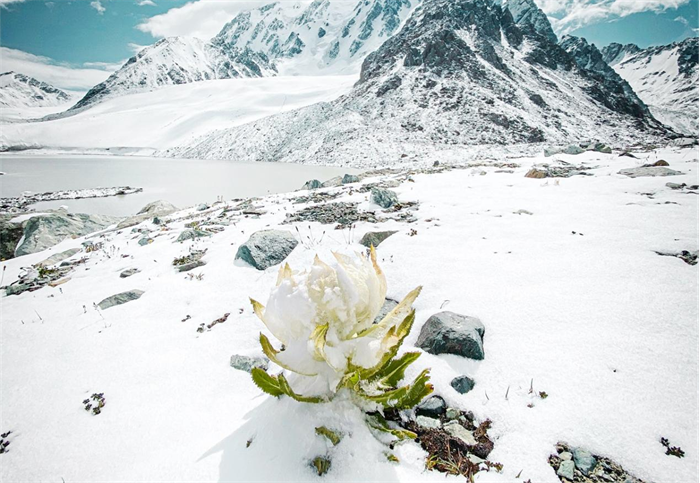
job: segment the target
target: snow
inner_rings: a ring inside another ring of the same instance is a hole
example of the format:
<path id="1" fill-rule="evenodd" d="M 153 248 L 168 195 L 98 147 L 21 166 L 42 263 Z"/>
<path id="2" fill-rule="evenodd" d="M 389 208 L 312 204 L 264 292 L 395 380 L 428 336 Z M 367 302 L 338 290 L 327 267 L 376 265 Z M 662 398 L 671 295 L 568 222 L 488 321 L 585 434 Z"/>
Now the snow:
<path id="1" fill-rule="evenodd" d="M 400 299 L 418 284 L 425 287 L 415 304 L 418 318 L 402 350 L 411 350 L 427 317 L 444 309 L 478 317 L 485 323 L 485 361 L 423 354 L 406 375 L 409 379 L 428 366 L 437 392 L 451 404 L 493 421 L 494 450 L 489 459 L 503 463 L 503 473 L 479 473 L 476 482 L 559 482 L 546 460 L 560 440 L 611 458 L 640 479 L 664 483 L 695 480 L 698 472 L 698 267 L 653 251 L 698 250 L 698 205 L 696 195 L 665 188 L 667 182 L 698 184 L 698 149 L 665 148 L 629 158 L 590 152 L 556 158 L 597 167 L 592 175 L 557 180 L 524 178 L 533 163 L 552 162 L 552 158 L 519 159 L 514 173 L 497 173 L 494 167 L 448 171 L 440 174 L 415 174 L 395 189 L 402 201 L 420 201 L 416 223 L 359 224 L 345 232 L 311 223 L 298 224 L 302 242 L 287 259 L 293 269 L 308 269 L 317 253 L 328 260 L 331 250 L 350 254 L 363 248 L 357 242 L 367 230 L 400 230 L 378 247 L 378 261 L 387 278 L 389 298 Z M 153 232 L 154 243 L 141 247 L 129 229 L 91 238 L 104 243 L 104 249 L 89 253 L 67 284 L 2 298 L 2 409 L 0 431 L 13 430 L 0 472 L 2 481 L 319 481 L 306 462 L 319 454 L 331 453 L 334 465 L 323 481 L 464 481 L 424 470 L 424 453 L 414 442 L 397 446 L 398 465 L 383 460 L 384 447 L 370 436 L 356 409 L 339 400 L 331 405 L 308 405 L 262 395 L 247 373 L 228 367 L 231 354 L 259 355 L 258 333 L 270 335 L 253 313 L 247 297 L 265 301 L 276 281 L 278 266 L 264 272 L 233 264 L 236 247 L 258 229 L 296 229 L 282 224 L 286 214 L 306 205 L 289 203 L 294 194 L 278 194 L 255 201 L 268 213 L 257 218 L 235 217 L 237 223 L 204 240 L 174 243 L 184 224 L 207 214 L 190 209 L 171 215 L 173 231 Z M 15 280 L 22 267 L 82 244 L 82 237 L 41 252 L 3 262 L 5 285 Z M 175 271 L 170 262 L 191 248 L 208 248 L 200 282 Z M 664 159 L 683 176 L 631 179 L 616 172 L 651 162 Z M 104 298 L 129 289 L 146 290 L 141 299 L 100 312 L 92 306 Z M 98 417 L 85 412 L 80 402 L 95 392 L 103 392 L 107 405 Z M 347 434 L 335 449 L 312 433 L 322 424 Z M 462 373 L 475 378 L 477 387 L 466 395 L 458 395 L 448 383 Z M 685 459 L 665 455 L 659 440 L 663 436 L 686 451 Z M 229 320 L 200 335 L 195 329 L 230 312 Z M 335 200 L 368 203 L 368 194 L 354 191 Z M 118 273 L 133 266 L 142 272 L 122 280 Z M 547 400 L 528 393 L 532 380 L 535 391 L 547 391 Z M 533 215 L 513 214 L 522 208 Z M 141 227 L 158 228 L 146 221 Z"/>
<path id="2" fill-rule="evenodd" d="M 30 219 L 34 217 L 47 215 L 50 213 L 42 212 L 30 212 L 32 213 L 28 213 L 17 216 L 13 218 L 8 222 L 10 223 L 19 224 Z"/>
<path id="3" fill-rule="evenodd" d="M 0 145 L 12 146 L 16 144 L 68 149 L 119 148 L 123 147 L 161 149 L 166 149 L 218 128 L 234 126 L 321 101 L 329 101 L 349 91 L 358 76 L 317 76 L 275 77 L 256 79 L 232 79 L 205 81 L 188 84 L 164 87 L 154 92 L 139 93 L 108 100 L 75 115 L 51 121 L 5 124 L 0 133 Z"/>

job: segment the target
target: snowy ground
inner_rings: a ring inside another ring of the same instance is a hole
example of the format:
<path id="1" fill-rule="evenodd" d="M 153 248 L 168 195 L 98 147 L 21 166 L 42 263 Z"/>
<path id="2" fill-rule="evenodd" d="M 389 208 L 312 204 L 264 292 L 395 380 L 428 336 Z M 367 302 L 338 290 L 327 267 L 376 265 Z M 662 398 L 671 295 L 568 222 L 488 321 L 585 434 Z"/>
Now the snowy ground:
<path id="1" fill-rule="evenodd" d="M 318 102 L 332 100 L 349 91 L 357 79 L 357 74 L 344 76 L 274 77 L 258 79 L 236 79 L 208 81 L 165 87 L 156 91 L 125 96 L 106 101 L 73 116 L 42 122 L 17 122 L 1 125 L 0 145 L 71 149 L 86 151 L 102 148 L 137 148 L 166 149 L 214 130 L 231 127 Z"/>
<path id="2" fill-rule="evenodd" d="M 634 159 L 594 153 L 557 158 L 597 166 L 592 177 L 530 179 L 523 176 L 537 159 L 521 159 L 515 173 L 498 173 L 491 167 L 415 175 L 396 189 L 402 201 L 420 201 L 416 223 L 358 224 L 354 230 L 335 231 L 329 226 L 298 224 L 303 241 L 287 259 L 294 268 L 306 268 L 316 254 L 359 251 L 358 241 L 367 230 L 400 230 L 378 248 L 379 261 L 388 279 L 390 298 L 401 298 L 418 284 L 425 287 L 416 304 L 418 319 L 403 349 L 411 351 L 424 320 L 443 309 L 481 318 L 486 328 L 484 362 L 423 354 L 407 378 L 430 366 L 436 391 L 451 404 L 493 421 L 495 448 L 489 459 L 503 463 L 503 473 L 479 473 L 477 482 L 558 482 L 546 460 L 560 440 L 615 460 L 640 479 L 662 483 L 695 481 L 698 473 L 698 267 L 654 251 L 698 250 L 698 195 L 667 189 L 666 182 L 698 184 L 698 150 L 663 149 Z M 188 219 L 173 222 L 148 246 L 137 245 L 138 236 L 128 230 L 103 235 L 104 250 L 76 255 L 90 257 L 65 285 L 2 298 L 2 408 L 0 432 L 11 430 L 9 453 L 1 455 L 1 481 L 319 481 L 306 462 L 327 450 L 324 441 L 312 433 L 321 423 L 351 432 L 333 451 L 333 466 L 324 481 L 464 481 L 424 470 L 424 453 L 416 443 L 404 443 L 396 452 L 401 464 L 389 463 L 352 408 L 303 404 L 263 396 L 247 373 L 228 367 L 231 354 L 258 355 L 257 333 L 265 330 L 250 308 L 248 296 L 264 302 L 277 277 L 277 266 L 263 272 L 234 263 L 235 250 L 253 231 L 270 227 L 297 231 L 281 222 L 289 212 L 304 207 L 288 203 L 297 194 L 269 196 L 255 203 L 269 212 L 258 219 L 237 216 L 224 231 L 202 241 L 174 243 Z M 4 285 L 15 280 L 21 268 L 81 244 L 83 238 L 64 242 L 51 250 L 3 262 Z M 617 174 L 619 170 L 665 158 L 682 176 L 631 179 Z M 170 262 L 192 247 L 208 249 L 200 281 L 176 272 Z M 92 306 L 107 296 L 130 289 L 146 290 L 139 300 L 99 312 Z M 103 392 L 107 405 L 98 417 L 84 412 L 81 401 L 96 392 Z M 464 373 L 476 379 L 475 389 L 461 396 L 450 387 L 451 379 Z M 664 455 L 661 436 L 685 450 L 685 459 Z M 230 312 L 230 319 L 201 334 L 196 329 Z M 356 200 L 369 209 L 366 193 L 353 193 L 335 200 Z M 142 272 L 122 280 L 118 273 L 133 266 Z M 548 392 L 547 400 L 528 394 L 531 380 L 535 390 Z M 208 216 L 190 209 L 169 217 Z"/>

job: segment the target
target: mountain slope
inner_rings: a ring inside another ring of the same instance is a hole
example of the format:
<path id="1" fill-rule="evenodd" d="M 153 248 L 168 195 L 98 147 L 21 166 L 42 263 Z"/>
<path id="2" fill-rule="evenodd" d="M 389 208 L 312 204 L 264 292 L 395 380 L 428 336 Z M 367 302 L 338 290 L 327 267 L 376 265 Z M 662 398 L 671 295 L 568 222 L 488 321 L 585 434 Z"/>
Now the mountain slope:
<path id="1" fill-rule="evenodd" d="M 182 84 L 205 80 L 250 77 L 260 77 L 274 72 L 274 67 L 269 64 L 267 57 L 263 54 L 253 52 L 248 49 L 223 49 L 218 46 L 195 38 L 174 37 L 160 40 L 155 44 L 145 48 L 127 62 L 104 82 L 94 87 L 77 103 L 69 110 L 73 111 L 84 108 L 106 99 L 130 93 L 149 91 L 163 86 Z"/>
<path id="2" fill-rule="evenodd" d="M 225 26 L 211 42 L 224 48 L 240 49 L 245 48 L 264 53 L 276 64 L 282 74 L 309 73 L 309 70 L 357 71 L 364 57 L 397 31 L 412 9 L 421 0 L 362 0 L 357 3 L 352 0 L 315 0 L 305 9 L 279 2 L 241 13 Z"/>
<path id="3" fill-rule="evenodd" d="M 698 37 L 692 37 L 683 41 L 642 50 L 633 45 L 622 46 L 618 44 L 611 44 L 603 49 L 604 57 L 616 72 L 629 83 L 642 100 L 647 103 L 651 111 L 657 119 L 680 133 L 697 136 L 698 129 Z"/>
<path id="4" fill-rule="evenodd" d="M 170 152 L 175 156 L 297 162 L 388 164 L 396 162 L 400 153 L 423 154 L 442 149 L 459 149 L 465 146 L 548 142 L 558 143 L 595 139 L 614 144 L 657 138 L 664 130 L 622 80 L 612 72 L 606 77 L 591 66 L 580 66 L 574 57 L 550 38 L 541 26 L 535 30 L 525 16 L 521 17 L 522 27 L 514 22 L 511 12 L 486 0 L 427 0 L 416 9 L 400 31 L 364 60 L 360 80 L 350 94 L 331 103 L 320 104 L 206 136 Z"/>
<path id="5" fill-rule="evenodd" d="M 8 108 L 41 107 L 45 107 L 58 106 L 66 103 L 71 100 L 71 95 L 55 87 L 31 77 L 11 71 L 0 74 L 0 106 Z"/>

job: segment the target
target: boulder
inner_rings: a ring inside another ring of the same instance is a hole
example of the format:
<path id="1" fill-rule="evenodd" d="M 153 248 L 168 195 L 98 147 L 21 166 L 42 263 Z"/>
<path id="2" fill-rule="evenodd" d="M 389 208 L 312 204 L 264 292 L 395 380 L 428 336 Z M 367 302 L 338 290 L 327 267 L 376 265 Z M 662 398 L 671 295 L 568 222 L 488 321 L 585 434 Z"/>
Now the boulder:
<path id="1" fill-rule="evenodd" d="M 253 233 L 246 242 L 239 247 L 235 258 L 242 260 L 259 270 L 264 270 L 270 267 L 278 264 L 285 260 L 299 243 L 290 232 L 277 230 L 264 230 Z"/>
<path id="2" fill-rule="evenodd" d="M 120 293 L 106 298 L 99 303 L 98 306 L 101 310 L 105 310 L 109 308 L 136 300 L 140 298 L 145 292 L 141 290 L 131 290 L 126 292 Z"/>
<path id="3" fill-rule="evenodd" d="M 531 168 L 525 175 L 526 178 L 531 178 L 540 179 L 548 177 L 546 171 L 540 170 L 535 168 Z"/>
<path id="4" fill-rule="evenodd" d="M 374 321 L 372 323 L 377 324 L 383 320 L 386 315 L 394 309 L 398 304 L 398 302 L 394 300 L 386 298 L 384 303 Z"/>
<path id="5" fill-rule="evenodd" d="M 573 144 L 568 146 L 562 151 L 562 153 L 572 155 L 576 155 L 581 154 L 585 152 L 585 150 L 578 146 Z"/>
<path id="6" fill-rule="evenodd" d="M 385 240 L 389 237 L 398 231 L 383 231 L 379 232 L 367 232 L 363 237 L 359 243 L 368 248 L 372 246 L 377 247 Z"/>
<path id="7" fill-rule="evenodd" d="M 322 188 L 337 187 L 343 185 L 342 180 L 343 178 L 339 176 L 332 178 L 322 183 Z"/>
<path id="8" fill-rule="evenodd" d="M 230 361 L 230 366 L 236 369 L 248 372 L 249 374 L 253 368 L 260 368 L 264 370 L 268 369 L 269 360 L 264 357 L 255 357 L 240 355 L 232 355 Z"/>
<path id="9" fill-rule="evenodd" d="M 396 193 L 390 190 L 381 188 L 371 188 L 371 202 L 385 209 L 387 209 L 391 207 L 399 202 L 398 197 Z"/>
<path id="10" fill-rule="evenodd" d="M 476 360 L 484 359 L 483 338 L 485 329 L 480 319 L 445 311 L 431 316 L 422 327 L 416 346 L 432 354 L 453 354 Z"/>
<path id="11" fill-rule="evenodd" d="M 442 397 L 438 396 L 431 396 L 423 401 L 416 407 L 415 411 L 416 415 L 420 416 L 424 416 L 434 418 L 438 418 L 446 412 L 447 406 L 445 401 Z"/>
<path id="12" fill-rule="evenodd" d="M 41 251 L 51 247 L 67 239 L 88 235 L 105 228 L 117 222 L 118 218 L 100 215 L 80 214 L 67 213 L 62 211 L 34 216 L 25 222 L 24 227 L 23 238 L 15 250 L 15 256 L 20 256 Z"/>
<path id="13" fill-rule="evenodd" d="M 588 475 L 595 467 L 597 463 L 597 461 L 593 455 L 586 450 L 579 448 L 574 448 L 572 452 L 573 452 L 573 460 L 576 466 L 584 475 Z"/>
<path id="14" fill-rule="evenodd" d="M 314 179 L 306 182 L 301 189 L 302 190 L 311 190 L 318 189 L 323 187 L 323 184 L 318 180 Z"/>
<path id="15" fill-rule="evenodd" d="M 148 204 L 143 208 L 134 216 L 121 221 L 117 226 L 118 230 L 136 225 L 146 220 L 165 216 L 179 210 L 175 206 L 166 201 L 159 200 Z"/>
<path id="16" fill-rule="evenodd" d="M 15 255 L 15 250 L 24 233 L 24 229 L 21 223 L 15 223 L 10 221 L 15 217 L 11 215 L 9 216 L 0 216 L 0 260 L 5 260 L 13 258 Z"/>
<path id="17" fill-rule="evenodd" d="M 463 376 L 459 376 L 455 378 L 451 381 L 451 385 L 455 390 L 461 394 L 465 394 L 472 390 L 475 385 L 475 381 L 471 378 L 465 375 Z"/>
<path id="18" fill-rule="evenodd" d="M 37 264 L 46 267 L 51 266 L 61 262 L 67 259 L 80 252 L 82 250 L 79 248 L 73 248 L 53 255 L 42 261 Z"/>
<path id="19" fill-rule="evenodd" d="M 566 460 L 561 462 L 558 470 L 557 471 L 557 475 L 570 481 L 573 481 L 574 477 L 574 462 L 570 460 Z"/>
<path id="20" fill-rule="evenodd" d="M 194 240 L 198 238 L 209 237 L 213 235 L 207 231 L 196 229 L 189 229 L 182 232 L 179 236 L 176 241 L 178 242 L 182 242 L 190 240 Z"/>
<path id="21" fill-rule="evenodd" d="M 625 175 L 632 178 L 643 177 L 671 176 L 677 175 L 681 175 L 684 173 L 677 171 L 673 170 L 669 168 L 663 167 L 639 167 L 637 168 L 630 168 L 621 170 L 618 174 Z"/>
<path id="22" fill-rule="evenodd" d="M 360 182 L 360 178 L 357 175 L 345 174 L 342 179 L 342 183 L 343 185 L 347 184 L 356 183 Z"/>

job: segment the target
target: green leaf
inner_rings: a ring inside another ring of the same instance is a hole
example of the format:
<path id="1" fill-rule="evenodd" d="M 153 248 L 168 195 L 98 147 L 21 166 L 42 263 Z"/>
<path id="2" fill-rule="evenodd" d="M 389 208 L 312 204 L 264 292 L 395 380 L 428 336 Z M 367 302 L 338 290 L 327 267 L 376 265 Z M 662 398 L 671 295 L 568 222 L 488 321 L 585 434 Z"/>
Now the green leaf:
<path id="1" fill-rule="evenodd" d="M 286 379 L 283 374 L 280 374 L 277 379 L 278 379 L 280 390 L 286 395 L 299 402 L 314 403 L 319 403 L 326 402 L 325 398 L 319 397 L 308 397 L 300 395 L 294 392 Z"/>
<path id="2" fill-rule="evenodd" d="M 377 332 L 381 332 L 383 330 L 387 330 L 402 320 L 404 320 L 411 311 L 411 307 L 423 288 L 419 286 L 408 294 L 403 300 L 378 323 L 359 333 L 357 336 L 360 337 L 368 336 Z"/>
<path id="3" fill-rule="evenodd" d="M 276 376 L 270 376 L 267 372 L 260 368 L 253 368 L 251 372 L 252 378 L 254 382 L 262 391 L 275 397 L 282 396 L 283 392 L 280 388 L 278 380 Z"/>
<path id="4" fill-rule="evenodd" d="M 316 427 L 315 430 L 316 434 L 324 437 L 328 439 L 334 446 L 340 443 L 341 439 L 342 439 L 342 435 L 329 429 L 326 426 Z"/>
<path id="5" fill-rule="evenodd" d="M 386 458 L 389 462 L 396 463 L 400 463 L 400 460 L 393 454 L 389 452 L 385 452 L 384 454 Z"/>
<path id="6" fill-rule="evenodd" d="M 260 333 L 260 343 L 264 354 L 273 362 L 279 366 L 290 371 L 303 375 L 310 376 L 314 376 L 317 374 L 310 374 L 301 372 L 281 362 L 277 356 L 281 352 L 276 350 L 275 350 L 269 340 L 264 334 Z"/>
<path id="7" fill-rule="evenodd" d="M 401 356 L 400 358 L 392 360 L 373 376 L 373 379 L 379 379 L 381 384 L 390 387 L 396 387 L 399 382 L 404 378 L 405 371 L 410 364 L 420 357 L 421 353 L 419 352 L 408 352 Z"/>
<path id="8" fill-rule="evenodd" d="M 406 394 L 400 402 L 395 407 L 398 409 L 411 409 L 417 405 L 427 396 L 432 393 L 434 388 L 429 382 L 430 379 L 429 374 L 429 369 L 425 369 L 413 382 L 410 386 L 406 386 L 407 390 Z"/>
<path id="9" fill-rule="evenodd" d="M 366 421 L 369 427 L 379 431 L 391 434 L 401 440 L 408 439 L 413 440 L 417 438 L 416 434 L 408 430 L 392 428 L 382 415 L 378 413 L 366 414 Z"/>

